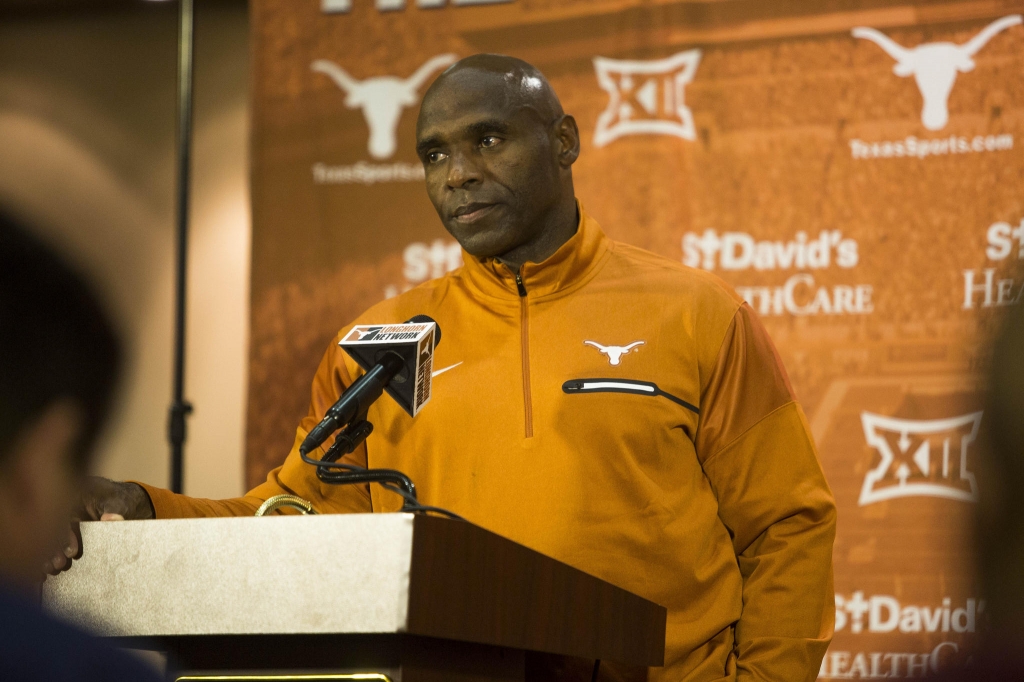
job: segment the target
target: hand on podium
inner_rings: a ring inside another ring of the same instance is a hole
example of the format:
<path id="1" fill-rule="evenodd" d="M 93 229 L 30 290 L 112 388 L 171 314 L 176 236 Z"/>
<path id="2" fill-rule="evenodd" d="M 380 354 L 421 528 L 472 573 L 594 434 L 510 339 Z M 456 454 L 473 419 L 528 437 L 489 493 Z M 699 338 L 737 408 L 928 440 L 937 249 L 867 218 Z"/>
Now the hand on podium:
<path id="1" fill-rule="evenodd" d="M 106 521 L 151 519 L 156 516 L 148 495 L 142 487 L 135 483 L 114 481 L 100 477 L 88 477 L 81 491 L 81 496 L 75 516 L 68 533 L 67 544 L 55 553 L 49 564 L 44 565 L 44 573 L 55 574 L 70 567 L 73 559 L 80 557 L 82 548 L 78 528 L 78 521 Z"/>

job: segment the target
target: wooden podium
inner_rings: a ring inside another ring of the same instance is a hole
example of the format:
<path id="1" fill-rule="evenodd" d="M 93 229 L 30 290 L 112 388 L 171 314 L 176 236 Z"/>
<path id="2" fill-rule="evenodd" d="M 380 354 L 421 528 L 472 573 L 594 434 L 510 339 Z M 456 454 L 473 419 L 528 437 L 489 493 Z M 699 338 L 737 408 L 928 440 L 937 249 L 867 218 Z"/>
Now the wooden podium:
<path id="1" fill-rule="evenodd" d="M 82 523 L 84 554 L 70 570 L 44 583 L 43 604 L 57 615 L 130 647 L 163 649 L 178 666 L 181 680 L 378 680 L 382 682 L 470 682 L 524 680 L 527 652 L 543 652 L 645 667 L 663 664 L 666 615 L 665 608 L 469 523 L 411 514 L 356 514 Z"/>

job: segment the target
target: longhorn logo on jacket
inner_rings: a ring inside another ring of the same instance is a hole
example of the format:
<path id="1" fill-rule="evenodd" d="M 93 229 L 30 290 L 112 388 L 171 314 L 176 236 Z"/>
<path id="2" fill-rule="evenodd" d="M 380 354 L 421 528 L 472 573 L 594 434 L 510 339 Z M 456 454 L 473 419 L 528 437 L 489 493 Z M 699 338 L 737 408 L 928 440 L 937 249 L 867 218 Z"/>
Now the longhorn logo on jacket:
<path id="1" fill-rule="evenodd" d="M 644 341 L 636 341 L 626 346 L 604 346 L 594 341 L 586 340 L 584 344 L 597 348 L 600 352 L 608 357 L 610 365 L 617 366 L 621 363 L 621 357 L 629 353 L 639 346 L 644 345 Z"/>
<path id="2" fill-rule="evenodd" d="M 393 76 L 378 76 L 359 81 L 351 77 L 342 67 L 328 60 L 320 59 L 311 63 L 311 69 L 324 74 L 331 78 L 346 94 L 345 104 L 352 109 L 361 108 L 369 130 L 368 151 L 375 159 L 385 159 L 394 155 L 397 145 L 397 128 L 404 108 L 416 105 L 420 98 L 419 90 L 431 75 L 455 62 L 458 57 L 454 54 L 443 54 L 431 58 L 416 70 L 410 77 L 403 79 Z"/>
<path id="3" fill-rule="evenodd" d="M 922 124 L 929 130 L 942 130 L 948 123 L 948 100 L 958 74 L 972 71 L 975 66 L 974 57 L 995 35 L 1008 28 L 1022 23 L 1022 16 L 1018 14 L 1004 17 L 991 23 L 966 43 L 959 45 L 949 42 L 926 43 L 913 48 L 906 48 L 875 29 L 861 26 L 852 30 L 852 36 L 874 42 L 896 61 L 893 71 L 897 76 L 906 77 L 913 75 L 923 99 Z"/>

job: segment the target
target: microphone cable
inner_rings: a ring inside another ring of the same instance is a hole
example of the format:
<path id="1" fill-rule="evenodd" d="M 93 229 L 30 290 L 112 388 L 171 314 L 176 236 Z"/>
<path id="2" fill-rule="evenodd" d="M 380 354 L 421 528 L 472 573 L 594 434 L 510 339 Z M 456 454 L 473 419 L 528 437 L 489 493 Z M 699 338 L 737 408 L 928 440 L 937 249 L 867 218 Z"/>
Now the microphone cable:
<path id="1" fill-rule="evenodd" d="M 402 512 L 436 514 L 457 520 L 466 520 L 461 516 L 443 508 L 421 504 L 417 498 L 415 485 L 407 475 L 395 469 L 373 469 L 335 461 L 328 459 L 336 448 L 340 449 L 340 441 L 336 441 L 320 461 L 313 459 L 300 447 L 299 453 L 302 461 L 317 468 L 317 478 L 325 483 L 336 485 L 375 483 L 403 498 Z M 330 471 L 336 469 L 341 471 Z"/>

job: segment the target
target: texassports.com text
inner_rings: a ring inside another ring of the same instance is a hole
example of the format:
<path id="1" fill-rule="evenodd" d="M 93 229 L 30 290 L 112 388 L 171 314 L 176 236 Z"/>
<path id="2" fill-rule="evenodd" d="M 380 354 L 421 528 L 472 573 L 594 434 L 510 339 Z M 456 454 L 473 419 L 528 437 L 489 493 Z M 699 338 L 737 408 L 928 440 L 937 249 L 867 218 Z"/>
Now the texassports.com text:
<path id="1" fill-rule="evenodd" d="M 1005 151 L 1012 150 L 1014 145 L 1014 138 L 1012 134 L 980 135 L 971 137 L 954 135 L 940 138 L 926 139 L 909 136 L 901 140 L 874 142 L 868 142 L 858 139 L 849 140 L 852 159 L 905 158 L 915 158 L 922 159 L 933 156 Z"/>

